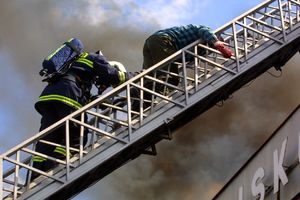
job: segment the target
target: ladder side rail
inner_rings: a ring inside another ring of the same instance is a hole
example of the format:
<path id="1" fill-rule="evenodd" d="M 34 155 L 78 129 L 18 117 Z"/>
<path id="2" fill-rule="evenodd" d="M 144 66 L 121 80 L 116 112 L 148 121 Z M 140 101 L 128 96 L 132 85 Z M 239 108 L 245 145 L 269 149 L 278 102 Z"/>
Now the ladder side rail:
<path id="1" fill-rule="evenodd" d="M 292 6 L 292 2 L 290 1 L 286 2 L 288 3 L 287 8 L 288 8 L 288 12 L 289 20 L 290 30 L 293 30 L 293 24 L 292 13 L 293 15 Z"/>
<path id="2" fill-rule="evenodd" d="M 237 35 L 236 22 L 234 22 L 230 25 L 232 26 L 233 38 L 234 50 L 234 54 L 236 58 L 236 71 L 239 72 L 240 70 L 240 57 L 238 48 L 239 44 L 238 46 Z"/>
<path id="3" fill-rule="evenodd" d="M 125 86 L 128 93 L 126 96 L 127 100 L 127 106 L 131 107 L 130 106 L 130 85 L 138 86 L 141 92 L 149 90 L 145 88 L 143 84 L 140 86 L 135 84 L 134 81 L 138 81 L 142 82 L 146 74 L 148 75 L 153 72 L 157 71 L 157 69 L 167 62 L 171 62 L 182 54 L 184 58 L 186 52 L 190 53 L 187 49 L 196 45 L 200 41 L 196 41 L 195 44 L 192 44 L 187 47 L 186 46 L 186 50 L 181 50 L 177 52 L 173 55 L 165 59 L 159 63 L 146 70 L 137 76 L 125 83 L 121 85 L 108 94 L 104 95 L 93 103 L 87 105 L 81 109 L 63 119 L 49 127 L 48 128 L 22 143 L 14 148 L 3 154 L 2 158 L 6 159 L 13 155 L 17 155 L 19 151 L 25 148 L 35 142 L 41 139 L 44 135 L 49 134 L 50 131 L 60 125 L 65 123 L 69 123 L 70 120 L 74 122 L 75 116 L 79 115 L 83 115 L 88 109 L 92 109 L 97 103 L 101 103 L 101 101 L 112 96 L 113 96 L 119 92 L 119 90 L 124 90 Z M 283 12 L 286 12 L 282 7 L 281 1 L 279 0 L 278 1 L 281 18 L 282 29 L 283 39 L 285 39 L 284 21 Z M 172 101 L 163 95 L 159 96 L 151 91 L 147 91 L 156 95 L 163 99 L 180 106 L 177 101 Z M 232 34 L 236 41 L 234 47 L 237 55 L 239 51 L 237 37 L 236 33 Z M 254 31 L 255 29 L 249 26 L 244 26 L 240 33 L 244 33 L 246 28 L 250 30 Z M 70 169 L 69 155 L 66 157 L 67 161 L 67 171 L 71 170 Z M 182 90 L 186 91 L 186 83 L 188 80 L 186 76 L 185 76 L 183 81 L 185 82 Z M 66 143 L 67 150 L 67 154 L 71 150 L 69 142 Z M 127 108 L 127 117 L 131 117 L 131 109 Z M 1 165 L 1 177 L 3 180 L 3 159 Z M 16 172 L 19 165 L 22 166 L 17 159 Z M 183 70 L 186 70 L 186 63 L 184 60 L 183 64 L 184 66 Z M 132 129 L 131 125 L 132 121 L 128 119 L 128 124 Z M 81 119 L 81 129 L 83 129 L 84 123 Z M 81 146 L 79 151 L 83 154 L 83 147 Z M 210 64 L 215 61 L 204 60 Z M 275 38 L 271 38 L 278 42 L 281 41 Z M 129 130 L 129 140 L 132 130 Z M 241 27 L 244 21 L 241 23 L 237 21 Z M 237 61 L 237 65 L 239 65 L 241 61 Z M 269 3 L 276 1 L 266 1 Z M 81 132 L 81 141 L 82 139 L 82 130 Z M 267 35 L 260 34 L 267 37 Z M 69 128 L 65 131 L 68 132 Z M 255 32 L 263 33 L 259 31 Z M 242 40 L 246 42 L 246 39 Z M 144 115 L 140 115 L 141 118 Z M 27 168 L 26 164 L 24 168 Z M 238 58 L 240 56 L 235 56 Z M 262 8 L 263 6 L 259 7 Z M 187 95 L 187 93 L 184 94 Z M 66 173 L 69 174 L 69 172 Z"/>
<path id="4" fill-rule="evenodd" d="M 21 146 L 14 151 L 16 152 L 12 152 L 6 155 L 3 155 L 4 159 L 7 160 L 14 160 L 16 164 L 15 166 L 15 170 L 17 170 L 18 167 L 21 162 L 25 168 L 29 169 L 28 160 L 29 159 L 25 159 L 25 161 L 19 161 L 19 152 L 22 151 L 23 151 L 30 154 L 31 155 L 36 155 L 50 160 L 58 163 L 65 164 L 65 162 L 58 160 L 60 159 L 53 158 L 47 155 L 40 153 L 34 151 L 27 148 L 27 147 L 32 144 L 26 144 L 22 146 Z M 51 133 L 51 129 L 50 127 L 48 132 L 48 130 L 45 130 L 45 135 Z M 39 135 L 38 138 L 32 140 L 32 143 L 35 143 L 37 140 L 38 142 Z M 61 123 L 58 123 L 56 127 L 55 125 L 54 128 L 61 126 Z M 54 146 L 58 146 L 59 145 L 54 143 L 53 142 Z M 50 145 L 52 144 L 48 142 L 49 146 Z M 11 158 L 14 156 L 15 156 L 15 158 Z M 43 142 L 46 143 L 47 143 L 47 141 Z M 27 162 L 25 163 L 22 162 Z M 15 175 L 17 175 L 16 173 Z"/>
<path id="5" fill-rule="evenodd" d="M 63 119 L 49 127 L 37 135 L 24 142 L 5 154 L 5 152 L 2 156 L 5 160 L 9 162 L 14 164 L 14 169 L 10 170 L 10 174 L 4 174 L 7 175 L 14 174 L 15 178 L 15 184 L 13 190 L 12 189 L 14 198 L 16 198 L 17 193 L 18 195 L 17 188 L 19 177 L 19 170 L 20 166 L 27 169 L 31 171 L 34 171 L 42 175 L 46 175 L 47 174 L 28 165 L 19 161 L 19 157 L 20 151 L 23 151 L 28 153 L 32 155 L 37 155 L 59 163 L 64 164 L 67 166 L 67 170 L 69 169 L 70 165 L 70 163 L 68 159 L 69 155 L 67 154 L 67 161 L 65 162 L 59 160 L 37 152 L 31 150 L 27 148 L 26 147 L 37 141 L 45 135 L 50 133 L 52 129 L 54 129 L 64 124 L 64 119 Z M 67 146 L 67 152 L 69 151 L 70 151 L 70 147 L 67 145 L 69 145 L 67 140 L 66 148 Z M 1 176 L 2 180 L 4 178 L 2 168 L 1 172 Z M 66 129 L 66 134 L 68 134 L 68 132 L 69 128 L 67 124 Z M 3 161 L 1 166 L 3 169 Z M 68 115 L 65 119 L 69 118 L 69 116 Z M 52 179 L 51 175 L 46 177 L 51 177 Z M 53 178 L 57 181 L 58 179 Z M 11 157 L 15 156 L 15 158 Z"/>
<path id="6" fill-rule="evenodd" d="M 91 141 L 91 148 L 92 150 L 95 149 L 95 145 L 96 141 L 97 137 L 96 139 L 97 136 L 95 132 L 95 131 L 92 132 Z M 91 120 L 95 120 L 90 122 L 94 124 L 94 127 L 99 128 L 98 119 L 99 118 L 94 118 Z M 99 105 L 97 105 L 96 108 L 96 113 L 100 112 L 99 111 Z"/>
<path id="7" fill-rule="evenodd" d="M 17 154 L 20 149 L 26 149 L 25 147 L 29 146 L 32 143 L 37 141 L 43 137 L 45 135 L 49 133 L 52 129 L 56 128 L 61 125 L 69 118 L 73 116 L 67 116 L 67 117 L 63 119 L 52 125 L 46 129 L 42 131 L 36 135 L 30 138 L 19 145 L 3 154 L 2 157 L 8 158 L 9 157 L 15 155 L 13 154 Z M 20 166 L 18 165 L 19 161 L 17 159 L 16 163 L 17 163 L 16 167 Z M 2 175 L 1 177 L 3 180 L 3 171 L 1 170 Z M 67 147 L 68 152 L 70 149 L 70 147 Z M 3 167 L 3 162 L 0 164 L 2 164 L 1 167 Z M 28 169 L 30 168 L 28 167 L 24 167 Z M 76 114 L 77 113 L 74 113 L 74 117 Z M 44 157 L 48 157 L 46 156 L 41 156 Z M 67 129 L 68 131 L 68 127 L 67 125 Z M 52 159 L 50 158 L 50 160 L 54 160 Z M 8 160 L 12 160 L 14 159 L 10 159 Z M 13 173 L 13 169 L 12 172 L 10 173 Z M 69 163 L 68 161 L 67 164 Z M 25 166 L 27 165 L 22 165 Z M 29 152 L 28 150 L 27 152 Z"/>
<path id="8" fill-rule="evenodd" d="M 263 13 L 265 17 L 264 17 L 260 16 L 254 21 L 258 22 L 262 21 L 265 25 L 278 31 L 279 31 L 279 28 L 283 33 L 284 38 L 285 36 L 285 29 L 284 22 L 285 20 L 283 16 L 284 9 L 283 11 L 282 7 L 287 7 L 289 4 L 294 3 L 294 0 L 289 0 L 286 2 L 281 2 L 281 0 L 277 0 L 277 1 L 266 1 L 264 4 L 257 7 L 235 19 L 234 21 L 245 25 L 245 18 L 248 18 L 255 19 L 252 15 L 254 16 L 254 13 L 259 13 L 261 16 Z M 271 15 L 275 13 L 279 13 L 277 14 L 282 17 L 276 19 L 281 21 L 280 22 L 281 27 L 280 28 L 274 25 L 272 21 L 271 20 L 271 24 L 269 24 L 265 21 L 269 20 L 266 18 L 267 16 L 275 18 Z M 221 34 L 234 36 L 233 34 L 227 33 L 225 32 L 229 30 L 231 25 L 229 23 L 226 27 L 226 25 L 221 29 L 215 30 L 216 34 L 222 35 Z M 261 12 L 261 9 L 266 8 L 268 7 L 271 9 L 267 14 Z M 296 6 L 291 12 L 291 9 L 285 11 L 291 13 L 292 13 L 292 11 L 296 12 L 300 9 Z M 240 34 L 243 30 L 243 29 L 236 31 L 236 34 Z M 269 6 L 272 4 L 277 4 L 275 3 L 278 2 L 277 8 L 275 5 Z M 247 25 L 250 29 L 251 25 L 251 24 Z M 225 39 L 225 41 L 230 39 L 231 37 Z M 289 16 L 290 20 L 291 19 L 293 17 Z M 295 7 L 297 4 L 298 6 L 297 1 Z M 235 48 L 235 52 L 237 51 Z M 267 34 L 263 35 L 266 36 L 266 35 Z M 240 47 L 237 48 L 240 49 Z"/>
<path id="9" fill-rule="evenodd" d="M 194 59 L 194 73 L 193 71 L 194 75 L 194 86 L 193 84 L 195 91 L 193 92 L 196 92 L 198 88 L 199 81 L 198 79 L 199 75 L 198 72 L 198 68 L 200 68 L 200 64 L 199 59 L 200 58 L 196 57 Z M 197 56 L 198 54 L 198 49 L 196 45 L 194 48 L 194 51 Z"/>
<path id="10" fill-rule="evenodd" d="M 13 155 L 19 150 L 25 147 L 29 146 L 33 143 L 39 140 L 43 137 L 51 132 L 52 130 L 57 128 L 63 125 L 66 121 L 68 119 L 72 117 L 76 114 L 77 116 L 78 112 L 75 112 L 58 121 L 45 129 L 36 134 L 18 145 L 13 148 L 2 154 L 3 157 L 9 157 Z"/>
<path id="11" fill-rule="evenodd" d="M 58 144 L 51 142 L 43 140 L 39 140 L 40 143 L 42 143 L 57 147 L 67 148 L 66 147 L 65 145 Z M 70 147 L 70 150 L 76 152 L 78 152 L 79 154 L 80 151 L 81 150 L 76 148 Z M 87 151 L 83 151 L 82 153 L 87 154 L 88 152 Z M 21 149 L 24 150 L 24 149 L 25 148 Z"/>
<path id="12" fill-rule="evenodd" d="M 109 116 L 107 116 L 97 112 L 96 110 L 96 112 L 91 110 L 87 110 L 86 112 L 92 115 L 96 116 L 100 118 L 105 119 L 114 123 L 120 124 L 121 125 L 129 127 L 127 126 L 129 126 L 128 123 L 121 121 L 119 121 Z M 96 128 L 95 125 L 94 127 Z"/>
<path id="13" fill-rule="evenodd" d="M 68 146 L 68 144 L 65 145 Z M 68 163 L 68 162 L 67 161 L 67 163 Z"/>
<path id="14" fill-rule="evenodd" d="M 295 24 L 300 21 L 299 20 L 300 15 L 299 10 L 300 2 L 299 1 L 291 0 L 290 0 L 291 4 L 294 8 L 295 16 L 294 21 L 295 19 Z"/>
<path id="15" fill-rule="evenodd" d="M 49 156 L 46 155 L 35 151 L 24 147 L 23 149 L 22 147 L 22 151 L 26 152 L 32 155 L 37 156 L 44 158 L 48 160 L 55 161 L 53 162 L 59 163 L 64 165 L 68 164 L 65 161 Z M 53 143 L 54 145 L 52 146 L 57 146 L 59 145 L 55 145 L 55 143 Z M 47 144 L 51 145 L 52 144 L 47 142 Z M 19 162 L 17 159 L 16 162 Z M 25 164 L 24 162 L 23 164 Z"/>
<path id="16" fill-rule="evenodd" d="M 139 113 L 139 121 L 141 127 L 143 124 L 143 114 L 144 112 L 143 107 L 143 103 L 144 102 L 140 101 L 140 105 L 139 108 L 140 106 Z M 142 89 L 140 92 L 140 99 L 144 99 L 144 92 Z M 144 80 L 145 80 L 143 76 L 140 80 L 140 83 L 143 88 L 144 86 Z"/>
<path id="17" fill-rule="evenodd" d="M 72 118 L 69 120 L 75 123 L 81 125 L 79 126 L 83 126 L 96 132 L 100 135 L 105 136 L 109 138 L 125 144 L 128 143 L 128 142 L 121 138 L 117 138 L 119 137 L 113 135 L 98 128 L 96 128 L 88 124 L 83 123 L 80 121 L 73 118 Z"/>
<path id="18" fill-rule="evenodd" d="M 246 61 L 248 58 L 248 51 L 247 36 L 247 31 L 248 33 L 247 29 L 244 28 L 243 31 L 243 38 L 244 36 L 243 40 L 244 46 L 243 44 L 244 51 L 244 55 Z M 248 18 L 244 17 L 244 24 L 247 24 L 247 19 Z"/>
<path id="19" fill-rule="evenodd" d="M 65 137 L 66 153 L 66 181 L 70 180 L 69 179 L 70 169 L 70 137 L 69 139 L 70 135 L 70 120 L 68 120 L 66 121 L 65 130 Z"/>
<path id="20" fill-rule="evenodd" d="M 267 0 L 263 2 L 255 7 L 251 9 L 239 16 L 230 21 L 222 26 L 215 30 L 215 33 L 219 33 L 224 32 L 230 27 L 233 22 L 239 21 L 248 16 L 252 15 L 252 14 L 257 12 L 258 13 L 264 8 L 268 7 L 271 4 L 273 4 L 277 2 L 277 0 Z M 290 1 L 292 0 L 287 0 Z"/>
<path id="21" fill-rule="evenodd" d="M 159 84 L 164 85 L 177 90 L 180 91 L 184 92 L 182 91 L 185 91 L 179 87 L 173 85 L 163 81 L 159 79 L 156 79 L 148 75 L 147 75 L 144 77 L 148 80 L 150 80 L 154 82 L 161 83 Z M 180 76 L 175 73 L 170 73 L 171 75 L 182 78 L 185 76 Z M 163 72 L 168 73 L 167 71 L 161 70 L 159 71 Z"/>
<path id="22" fill-rule="evenodd" d="M 252 16 L 256 16 L 253 14 L 257 13 L 261 13 L 260 10 L 267 7 L 271 4 L 277 1 L 267 1 L 267 4 L 262 4 L 264 5 L 259 6 L 251 11 L 247 12 L 247 13 L 242 15 L 234 20 L 232 21 L 234 22 L 233 24 L 238 23 L 246 25 L 245 24 L 246 20 L 244 19 L 248 17 L 249 18 L 256 19 Z M 235 34 L 226 34 L 226 31 L 228 31 L 232 25 L 232 24 L 227 24 L 229 25 L 225 26 L 221 29 L 216 30 L 216 34 L 220 35 L 224 34 L 225 35 L 229 35 L 236 37 L 243 31 L 243 29 L 236 31 L 236 36 L 233 35 Z M 274 28 L 276 27 L 274 25 L 270 24 L 267 23 L 265 18 L 260 16 L 255 20 L 264 21 L 265 25 L 269 27 L 270 28 L 274 27 L 273 28 L 277 30 L 280 29 L 279 27 Z M 274 7 L 273 8 L 268 14 L 271 15 L 276 12 L 281 11 L 283 12 L 282 9 Z M 277 19 L 281 21 L 281 31 L 285 34 L 285 32 L 283 24 L 283 17 L 280 17 L 282 18 Z M 280 6 L 284 6 L 288 5 L 288 2 L 287 2 Z M 226 38 L 225 41 L 229 39 L 233 37 L 228 37 L 230 38 Z M 250 28 L 252 23 L 247 26 Z M 277 2 L 281 3 L 281 1 L 280 0 Z M 235 51 L 236 52 L 237 52 L 236 48 Z M 252 31 L 254 30 L 252 29 L 251 29 Z"/>
<path id="23" fill-rule="evenodd" d="M 20 145 L 13 151 L 11 151 L 8 153 L 1 156 L 2 160 L 1 167 L 1 179 L 5 181 L 6 177 L 13 176 L 12 178 L 14 183 L 11 190 L 4 190 L 7 192 L 11 191 L 10 193 L 6 193 L 5 196 L 12 196 L 15 200 L 20 193 L 18 190 L 20 185 L 19 180 L 21 180 L 20 177 L 20 169 L 22 168 L 29 171 L 33 171 L 40 174 L 44 175 L 48 174 L 29 166 L 28 163 L 30 163 L 31 158 L 30 160 L 31 155 L 28 159 L 22 160 L 20 160 L 20 153 L 21 151 L 26 152 L 26 149 L 27 150 L 26 146 L 32 145 L 28 141 L 30 140 L 26 141 L 24 146 Z M 3 170 L 6 164 L 10 163 L 10 164 L 14 166 L 6 172 L 4 173 L 3 174 Z M 51 160 L 56 160 L 51 158 L 41 153 L 42 157 L 46 157 L 50 159 Z M 6 189 L 4 187 L 6 186 L 2 185 L 2 189 Z M 30 153 L 30 151 L 27 151 L 27 153 L 31 154 Z M 47 176 L 51 178 L 53 177 L 49 176 Z M 34 144 L 35 140 L 33 140 Z"/>
<path id="24" fill-rule="evenodd" d="M 138 86 L 134 84 L 136 83 L 132 83 L 132 85 L 136 86 Z M 130 86 L 126 85 L 128 91 L 129 88 L 128 87 Z M 143 89 L 143 86 L 140 86 L 140 89 Z M 128 143 L 127 145 L 129 145 Z M 158 67 L 159 67 L 159 66 L 158 65 Z"/>
<path id="25" fill-rule="evenodd" d="M 30 170 L 45 176 L 50 178 L 59 182 L 63 183 L 65 182 L 53 176 L 49 175 L 49 174 L 37 169 L 27 165 L 20 162 L 18 162 L 13 159 L 7 158 L 9 157 L 4 157 L 3 160 L 5 160 L 9 162 L 19 166 Z"/>
<path id="26" fill-rule="evenodd" d="M 132 126 L 131 110 L 131 103 L 130 96 L 131 98 L 130 89 L 130 84 L 127 84 L 126 89 L 127 106 L 127 122 L 129 126 L 128 127 L 128 142 L 131 142 Z"/>
<path id="27" fill-rule="evenodd" d="M 280 20 L 279 16 L 278 18 L 272 15 L 273 14 L 278 10 L 276 10 L 272 9 L 271 11 L 263 13 L 259 10 L 256 13 L 257 13 L 264 16 L 257 18 L 257 20 L 259 20 L 265 22 L 266 20 L 276 18 L 279 22 Z M 224 39 L 226 41 L 232 39 L 233 35 L 232 33 L 226 33 L 226 30 L 221 31 L 223 32 L 217 32 L 217 34 L 223 34 L 228 36 L 230 36 Z M 254 13 L 251 13 L 251 14 L 244 17 L 239 20 L 236 20 L 242 22 L 243 18 L 244 20 L 244 24 L 248 24 L 246 22 L 247 18 L 249 18 L 256 19 L 256 18 L 252 16 Z M 237 37 L 242 34 L 243 29 L 236 31 L 236 33 Z M 252 22 L 251 24 L 250 22 L 248 26 L 253 27 L 254 23 Z M 270 26 L 274 26 L 275 25 L 271 22 Z M 232 27 L 228 26 L 228 30 L 232 29 L 230 28 Z M 244 33 L 244 37 L 247 38 L 245 34 Z"/>
<path id="28" fill-rule="evenodd" d="M 261 36 L 263 36 L 267 38 L 277 42 L 278 43 L 282 44 L 283 42 L 280 40 L 276 38 L 272 37 L 269 35 L 265 33 L 251 27 L 243 24 L 244 23 L 237 22 L 235 23 L 243 27 L 256 33 Z"/>
<path id="29" fill-rule="evenodd" d="M 18 195 L 18 189 L 19 175 L 19 171 L 20 173 L 19 168 L 20 168 L 19 165 L 16 165 L 14 174 L 14 178 L 13 193 L 14 194 L 13 197 L 15 199 L 17 199 Z M 20 151 L 17 151 L 16 156 L 16 161 L 19 162 L 20 158 Z"/>
<path id="30" fill-rule="evenodd" d="M 281 24 L 282 28 L 283 40 L 286 41 L 286 34 L 285 25 L 285 21 L 284 17 L 283 10 L 282 0 L 278 0 L 278 4 L 280 12 Z"/>
<path id="31" fill-rule="evenodd" d="M 253 28 L 248 25 L 246 25 L 243 23 L 237 21 L 236 23 L 244 28 L 242 30 L 236 31 L 234 27 L 235 23 L 231 26 L 233 26 L 233 30 L 234 34 L 233 33 L 234 41 L 234 50 L 235 54 L 238 54 L 239 52 L 238 50 L 242 48 L 236 45 L 240 45 L 239 44 L 237 40 L 237 36 L 236 35 L 244 29 L 244 37 L 245 37 L 247 36 L 245 32 L 248 30 L 250 30 L 257 33 L 258 34 L 282 44 L 283 42 L 279 39 L 272 37 L 265 33 L 260 31 Z M 246 44 L 247 39 L 246 38 L 244 38 L 243 42 L 244 50 L 247 46 L 247 42 Z M 274 28 L 274 31 L 271 32 L 273 32 L 277 30 L 278 32 L 278 28 L 272 27 L 270 24 L 269 26 L 270 28 Z M 237 61 L 237 65 L 239 65 L 240 61 Z M 245 50 L 244 53 L 246 53 L 248 56 L 248 51 L 247 49 L 247 54 Z M 245 61 L 247 60 L 245 57 Z M 244 21 L 245 23 L 245 18 Z M 262 44 L 261 42 L 260 45 Z M 240 57 L 239 55 L 238 57 Z M 227 39 L 228 41 L 228 38 Z"/>
<path id="32" fill-rule="evenodd" d="M 278 31 L 282 31 L 282 29 L 278 27 L 271 24 L 268 24 L 263 18 L 265 17 L 255 18 L 251 16 L 247 16 L 243 19 L 246 19 L 247 18 L 252 20 L 258 23 L 268 27 L 272 29 L 274 29 Z M 246 26 L 246 23 L 242 23 L 245 24 Z"/>
<path id="33" fill-rule="evenodd" d="M 18 160 L 15 162 L 14 163 L 12 159 L 7 159 L 8 161 L 12 161 L 11 162 L 16 164 L 16 170 L 18 170 L 18 166 L 22 164 L 20 164 L 18 162 Z M 66 164 L 67 166 L 67 168 L 71 166 L 68 166 L 70 162 L 69 163 L 68 159 L 67 157 L 67 162 L 63 164 Z M 68 147 L 68 140 L 66 144 L 67 148 L 67 151 L 71 150 L 70 149 L 70 147 Z M 45 173 L 40 173 L 40 172 L 36 170 L 32 170 L 39 173 L 43 175 L 45 175 Z M 27 150 L 28 153 L 32 153 L 33 155 L 37 155 L 31 152 L 33 151 L 30 152 L 29 148 L 28 150 L 27 148 L 28 152 Z M 22 150 L 26 151 L 26 148 L 22 148 Z M 31 169 L 33 168 L 27 167 L 24 168 Z M 53 159 L 52 159 L 48 157 L 49 160 L 55 160 Z M 67 127 L 67 132 L 68 130 L 68 125 Z M 16 175 L 19 173 L 14 174 Z M 15 195 L 17 193 L 14 193 L 14 194 Z M 13 190 L 15 191 L 15 189 Z M 68 139 L 68 136 L 67 137 Z M 68 175 L 68 172 L 67 173 Z"/>
<path id="34" fill-rule="evenodd" d="M 84 141 L 84 127 L 82 126 L 80 126 L 80 134 L 79 149 L 79 163 L 83 162 L 82 161 L 82 160 L 84 153 L 84 146 L 83 141 L 84 143 L 83 139 Z M 85 113 L 82 112 L 81 115 L 81 123 L 84 123 L 85 121 Z M 71 147 L 70 148 L 71 150 Z"/>
<path id="35" fill-rule="evenodd" d="M 296 22 L 299 22 L 300 20 L 300 10 L 299 5 L 300 7 L 300 1 L 299 0 L 295 1 L 296 0 L 291 0 L 291 2 L 299 6 L 296 7 Z"/>
<path id="36" fill-rule="evenodd" d="M 183 50 L 182 53 L 183 70 L 183 86 L 184 90 L 185 102 L 185 106 L 187 106 L 189 102 L 189 97 L 187 87 L 188 83 L 187 82 L 187 77 L 186 62 L 186 52 L 189 50 Z"/>
<path id="37" fill-rule="evenodd" d="M 10 168 L 5 171 L 4 170 L 3 168 L 1 171 L 2 175 L 1 179 L 2 177 L 3 181 L 5 181 L 4 177 L 7 177 L 13 174 L 15 170 L 15 168 L 13 167 L 11 168 Z M 25 159 L 21 161 L 21 162 L 25 164 L 29 164 L 31 159 L 29 158 L 31 157 L 29 157 Z M 3 166 L 3 163 L 0 167 L 0 170 Z M 3 157 L 2 159 L 2 164 L 3 162 Z"/>

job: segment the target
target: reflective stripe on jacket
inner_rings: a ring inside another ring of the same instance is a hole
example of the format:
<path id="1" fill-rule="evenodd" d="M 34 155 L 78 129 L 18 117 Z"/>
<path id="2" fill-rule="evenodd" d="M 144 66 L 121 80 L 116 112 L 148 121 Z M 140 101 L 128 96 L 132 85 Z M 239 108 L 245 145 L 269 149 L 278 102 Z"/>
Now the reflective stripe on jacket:
<path id="1" fill-rule="evenodd" d="M 40 96 L 39 99 L 40 103 L 42 101 L 51 101 L 53 100 L 62 102 L 74 107 L 78 109 L 79 109 L 83 106 L 81 104 L 72 99 L 65 96 L 53 94 L 49 94 L 51 95 Z"/>

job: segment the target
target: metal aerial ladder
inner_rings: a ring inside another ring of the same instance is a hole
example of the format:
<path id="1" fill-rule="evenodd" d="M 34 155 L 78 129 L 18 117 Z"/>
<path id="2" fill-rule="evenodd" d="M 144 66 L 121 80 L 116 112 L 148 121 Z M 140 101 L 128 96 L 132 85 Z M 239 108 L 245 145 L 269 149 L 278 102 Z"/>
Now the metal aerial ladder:
<path id="1" fill-rule="evenodd" d="M 216 34 L 224 39 L 225 44 L 233 50 L 234 56 L 230 59 L 223 59 L 219 52 L 197 41 L 189 45 L 141 73 L 70 115 L 4 153 L 0 156 L 0 199 L 67 199 L 77 194 L 127 162 L 142 154 L 156 154 L 155 144 L 161 140 L 172 137 L 172 132 L 188 122 L 220 101 L 224 100 L 235 91 L 272 67 L 279 69 L 300 49 L 300 0 L 267 0 L 216 30 Z M 36 152 L 33 147 L 37 141 L 50 145 L 64 147 L 67 153 L 65 160 L 61 160 Z M 60 165 L 47 173 L 31 167 L 31 157 L 35 155 L 51 160 Z M 60 126 L 65 126 L 66 145 L 60 145 L 44 140 L 44 136 Z M 79 148 L 70 148 L 69 137 L 69 129 L 70 123 L 77 123 L 81 128 Z M 170 82 L 157 79 L 157 71 L 167 77 L 178 77 L 181 83 L 174 85 Z M 26 174 L 33 171 L 41 174 L 33 183 L 26 183 Z M 88 130 L 88 144 L 83 146 L 83 134 Z M 133 101 L 138 102 L 140 106 L 139 110 L 131 110 Z M 164 92 L 155 91 L 155 84 L 163 85 Z M 177 72 L 170 71 L 170 65 L 176 65 L 181 69 Z M 151 100 L 143 100 L 146 93 L 151 95 Z M 152 89 L 145 86 L 145 82 L 152 82 Z M 132 95 L 133 88 L 138 91 L 139 95 Z M 144 101 L 148 101 L 147 106 Z"/>

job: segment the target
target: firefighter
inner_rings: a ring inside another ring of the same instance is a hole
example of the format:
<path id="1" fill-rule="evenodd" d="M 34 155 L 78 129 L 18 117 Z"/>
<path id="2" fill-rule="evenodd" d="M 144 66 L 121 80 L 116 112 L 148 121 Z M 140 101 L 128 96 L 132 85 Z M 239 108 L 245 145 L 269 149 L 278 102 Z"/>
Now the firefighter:
<path id="1" fill-rule="evenodd" d="M 211 30 L 210 28 L 202 25 L 194 25 L 191 24 L 183 26 L 178 26 L 157 31 L 149 37 L 145 41 L 143 49 L 143 69 L 147 69 L 171 55 L 186 46 L 199 39 L 201 40 L 203 44 L 207 44 L 211 47 L 216 49 L 220 51 L 225 58 L 230 58 L 232 54 L 231 50 L 224 45 Z M 168 83 L 175 85 L 178 85 L 179 81 L 179 77 L 169 76 L 168 79 Z M 170 71 L 178 74 L 178 65 L 171 65 Z M 166 76 L 162 73 L 158 72 L 157 77 L 158 79 L 166 81 Z M 163 86 L 157 83 L 155 90 L 158 92 L 162 93 Z M 145 87 L 152 90 L 152 82 L 145 82 Z M 139 102 L 133 102 L 133 110 L 138 110 Z M 144 99 L 149 100 L 151 99 L 151 95 L 149 93 L 145 93 Z M 186 57 L 189 62 L 192 57 Z M 147 107 L 148 105 L 144 105 Z"/>
<path id="2" fill-rule="evenodd" d="M 98 52 L 92 53 L 84 53 L 72 63 L 72 65 L 67 73 L 61 77 L 50 82 L 44 89 L 35 105 L 35 109 L 42 115 L 40 130 L 41 131 L 80 108 L 89 102 L 91 96 L 90 92 L 95 79 L 97 76 L 97 84 L 101 85 L 101 88 L 104 89 L 113 85 L 118 85 L 124 82 L 133 76 L 133 73 L 123 71 L 124 67 L 118 62 L 108 62 L 99 50 Z M 57 147 L 40 142 L 36 144 L 35 150 L 46 155 L 63 160 L 66 158 L 66 149 L 62 147 Z M 65 146 L 65 126 L 61 126 L 46 136 L 41 139 Z M 54 167 L 57 163 L 46 159 L 40 156 L 33 156 L 33 167 L 43 171 L 47 171 Z M 74 123 L 70 122 L 70 146 L 78 149 L 80 142 L 80 126 Z M 34 180 L 39 174 L 33 172 L 30 181 Z M 87 141 L 87 133 L 85 132 L 83 140 L 83 144 L 85 145 Z"/>

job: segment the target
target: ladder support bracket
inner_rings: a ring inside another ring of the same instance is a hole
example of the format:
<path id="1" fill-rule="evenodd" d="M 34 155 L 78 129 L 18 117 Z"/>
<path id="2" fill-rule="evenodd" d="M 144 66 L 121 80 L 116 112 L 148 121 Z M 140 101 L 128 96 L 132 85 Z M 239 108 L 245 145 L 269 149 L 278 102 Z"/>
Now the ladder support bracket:
<path id="1" fill-rule="evenodd" d="M 156 147 L 154 143 L 153 145 L 149 146 L 151 147 L 146 149 L 141 153 L 143 154 L 155 156 L 157 155 Z"/>

